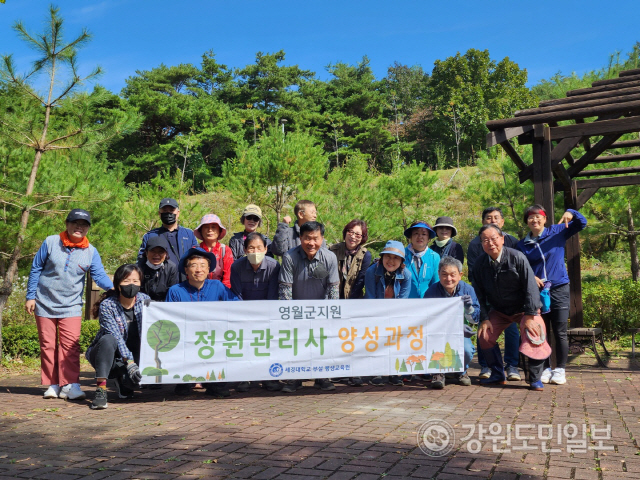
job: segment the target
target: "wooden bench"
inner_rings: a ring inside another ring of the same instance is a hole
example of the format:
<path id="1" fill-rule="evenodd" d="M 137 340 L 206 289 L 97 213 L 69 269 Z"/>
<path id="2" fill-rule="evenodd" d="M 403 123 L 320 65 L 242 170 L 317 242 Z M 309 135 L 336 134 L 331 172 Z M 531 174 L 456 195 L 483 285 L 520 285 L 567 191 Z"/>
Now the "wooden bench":
<path id="1" fill-rule="evenodd" d="M 639 333 L 640 333 L 640 328 L 629 328 L 631 329 L 627 329 L 627 332 L 632 334 L 632 358 L 635 358 L 635 335 Z"/>
<path id="2" fill-rule="evenodd" d="M 571 328 L 567 330 L 569 346 L 578 346 L 582 349 L 585 347 L 591 348 L 594 353 L 599 365 L 607 369 L 607 367 L 600 357 L 596 348 L 596 342 L 599 342 L 603 349 L 606 356 L 611 356 L 607 350 L 604 342 L 603 333 L 601 328 Z"/>

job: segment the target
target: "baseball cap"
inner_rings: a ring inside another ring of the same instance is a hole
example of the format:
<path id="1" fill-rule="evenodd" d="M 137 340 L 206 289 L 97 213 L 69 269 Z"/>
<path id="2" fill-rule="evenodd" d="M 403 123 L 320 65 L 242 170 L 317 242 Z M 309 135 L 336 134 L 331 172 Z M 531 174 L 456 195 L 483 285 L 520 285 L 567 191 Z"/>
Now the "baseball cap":
<path id="1" fill-rule="evenodd" d="M 90 226 L 91 224 L 91 219 L 90 214 L 86 210 L 80 209 L 74 209 L 69 212 L 69 213 L 66 219 L 66 222 L 72 222 L 78 220 L 84 220 L 88 222 Z"/>
<path id="2" fill-rule="evenodd" d="M 159 210 L 166 206 L 169 206 L 177 209 L 180 207 L 179 206 L 176 200 L 172 198 L 163 198 L 160 202 L 159 206 Z"/>

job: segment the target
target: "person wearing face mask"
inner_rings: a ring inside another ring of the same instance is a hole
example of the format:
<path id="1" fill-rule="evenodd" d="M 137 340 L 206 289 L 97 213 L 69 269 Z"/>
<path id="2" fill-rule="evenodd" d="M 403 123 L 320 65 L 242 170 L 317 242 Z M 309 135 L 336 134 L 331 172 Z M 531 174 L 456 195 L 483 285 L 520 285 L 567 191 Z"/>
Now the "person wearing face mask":
<path id="1" fill-rule="evenodd" d="M 142 279 L 141 292 L 148 294 L 153 301 L 164 301 L 169 287 L 178 283 L 179 277 L 176 265 L 168 259 L 168 246 L 164 236 L 157 236 L 149 239 L 146 246 L 145 257 L 137 263 L 142 272 Z"/>
<path id="2" fill-rule="evenodd" d="M 291 217 L 287 216 L 283 217 L 284 222 L 278 223 L 277 228 L 271 248 L 271 252 L 275 255 L 283 257 L 285 253 L 301 244 L 301 234 L 300 227 L 308 222 L 315 222 L 317 218 L 317 212 L 315 204 L 311 201 L 307 200 L 299 200 L 294 207 L 294 214 L 296 217 L 296 221 L 294 225 L 290 227 Z M 323 238 L 322 248 L 327 248 L 327 245 Z"/>
<path id="3" fill-rule="evenodd" d="M 98 286 L 105 290 L 113 289 L 113 284 L 104 270 L 99 253 L 86 236 L 91 224 L 90 214 L 86 210 L 74 209 L 66 217 L 66 229 L 58 235 L 53 235 L 46 238 L 34 258 L 28 280 L 25 307 L 28 314 L 35 315 L 40 344 L 41 370 L 41 383 L 48 386 L 43 398 L 61 398 L 71 400 L 84 399 L 85 395 L 79 385 L 81 320 L 83 301 L 83 293 L 87 271 Z"/>
<path id="4" fill-rule="evenodd" d="M 198 242 L 192 230 L 178 225 L 180 213 L 179 205 L 175 199 L 169 198 L 164 198 L 160 201 L 159 208 L 159 213 L 162 226 L 151 230 L 144 235 L 142 241 L 138 254 L 138 261 L 143 260 L 146 250 L 146 245 L 150 238 L 157 236 L 164 236 L 169 248 L 167 253 L 170 261 L 177 265 L 180 259 L 186 252 L 189 248 L 198 247 Z M 180 276 L 181 281 L 185 281 L 186 277 Z"/>
<path id="5" fill-rule="evenodd" d="M 236 260 L 231 267 L 231 290 L 240 300 L 278 300 L 278 281 L 280 269 L 280 265 L 275 259 L 266 256 L 267 250 L 267 243 L 264 236 L 256 232 L 248 233 L 244 241 L 243 250 L 247 255 Z M 262 382 L 263 387 L 268 391 L 278 391 L 282 389 L 282 384 L 276 380 L 267 380 Z M 249 387 L 249 382 L 241 382 L 236 387 L 236 391 L 246 391 Z"/>
<path id="6" fill-rule="evenodd" d="M 142 273 L 139 267 L 133 264 L 126 264 L 119 267 L 114 274 L 114 288 L 102 295 L 93 308 L 93 314 L 99 318 L 100 329 L 84 355 L 95 369 L 97 389 L 91 407 L 93 409 L 106 409 L 108 405 L 106 385 L 109 378 L 114 378 L 119 398 L 126 399 L 133 397 L 134 389 L 143 377 L 138 367 L 140 353 L 143 303 L 150 297 L 141 292 Z"/>
<path id="7" fill-rule="evenodd" d="M 225 237 L 227 230 L 222 224 L 218 216 L 214 214 L 206 214 L 201 220 L 199 225 L 194 231 L 195 237 L 202 241 L 199 246 L 206 251 L 214 254 L 216 258 L 216 268 L 209 274 L 208 278 L 212 280 L 220 280 L 227 288 L 231 288 L 230 277 L 230 270 L 234 260 L 233 255 L 230 248 L 220 242 L 221 239 Z"/>
<path id="8" fill-rule="evenodd" d="M 235 233 L 233 235 L 229 241 L 229 246 L 231 249 L 234 259 L 242 258 L 245 254 L 244 244 L 248 235 L 258 231 L 256 230 L 262 226 L 262 211 L 257 205 L 251 204 L 246 206 L 239 221 L 244 225 L 244 231 Z M 265 235 L 261 234 L 265 240 L 267 249 L 267 255 L 272 256 L 269 250 L 270 250 L 271 240 Z"/>
<path id="9" fill-rule="evenodd" d="M 421 221 L 415 221 L 404 232 L 405 237 L 410 241 L 405 250 L 405 261 L 407 268 L 411 273 L 412 283 L 411 290 L 409 298 L 423 298 L 426 291 L 431 285 L 439 281 L 438 272 L 438 268 L 440 256 L 428 247 L 429 240 L 437 236 L 428 223 Z"/>
<path id="10" fill-rule="evenodd" d="M 444 217 L 438 217 L 434 226 L 436 237 L 430 247 L 430 248 L 442 258 L 448 256 L 455 258 L 461 263 L 464 263 L 464 252 L 462 246 L 452 240 L 457 234 L 457 230 L 451 217 L 442 216 Z"/>

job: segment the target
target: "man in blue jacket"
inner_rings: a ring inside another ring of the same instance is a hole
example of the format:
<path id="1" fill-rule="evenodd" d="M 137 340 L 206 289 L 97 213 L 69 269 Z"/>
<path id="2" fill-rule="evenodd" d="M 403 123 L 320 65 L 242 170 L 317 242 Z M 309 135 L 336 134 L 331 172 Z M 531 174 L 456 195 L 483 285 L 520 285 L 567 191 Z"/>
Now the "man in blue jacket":
<path id="1" fill-rule="evenodd" d="M 198 247 L 198 242 L 192 230 L 178 225 L 178 221 L 180 213 L 179 205 L 175 199 L 169 198 L 164 198 L 160 201 L 159 208 L 159 213 L 162 224 L 162 226 L 151 230 L 144 235 L 142 241 L 138 254 L 138 262 L 143 258 L 149 238 L 160 235 L 164 236 L 169 247 L 168 253 L 168 257 L 170 261 L 177 265 L 187 250 L 193 247 Z M 187 278 L 181 273 L 180 281 L 184 281 Z"/>
<path id="2" fill-rule="evenodd" d="M 210 272 L 214 271 L 216 266 L 216 258 L 214 254 L 198 247 L 189 249 L 179 262 L 178 271 L 186 276 L 188 280 L 169 287 L 165 302 L 201 302 L 224 301 L 235 301 L 239 300 L 236 295 L 218 280 L 211 280 L 207 278 Z M 226 397 L 231 396 L 226 382 L 207 383 L 206 394 L 219 397 Z M 178 384 L 175 388 L 176 395 L 190 395 L 192 384 Z"/>
<path id="3" fill-rule="evenodd" d="M 439 282 L 431 285 L 425 293 L 423 298 L 442 298 L 461 297 L 464 304 L 464 372 L 458 375 L 457 380 L 461 385 L 470 386 L 471 382 L 467 372 L 471 360 L 475 352 L 475 348 L 471 338 L 474 332 L 470 325 L 477 325 L 480 317 L 480 305 L 473 287 L 461 280 L 463 266 L 459 260 L 449 256 L 445 256 L 441 260 L 438 268 Z M 431 387 L 435 389 L 442 389 L 445 385 L 445 374 L 435 374 L 432 378 Z"/>

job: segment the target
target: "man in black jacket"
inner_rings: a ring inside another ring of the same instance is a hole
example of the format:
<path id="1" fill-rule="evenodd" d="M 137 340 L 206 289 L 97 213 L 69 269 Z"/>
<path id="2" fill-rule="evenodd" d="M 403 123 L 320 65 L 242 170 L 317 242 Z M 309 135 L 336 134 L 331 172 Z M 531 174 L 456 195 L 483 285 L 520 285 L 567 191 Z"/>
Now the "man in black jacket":
<path id="1" fill-rule="evenodd" d="M 138 265 L 143 273 L 141 291 L 150 296 L 153 301 L 164 301 L 169 287 L 179 283 L 179 277 L 176 265 L 168 259 L 168 247 L 167 242 L 164 236 L 159 235 L 148 239 L 146 246 L 144 256 L 139 260 Z"/>
<path id="2" fill-rule="evenodd" d="M 546 333 L 544 323 L 539 314 L 540 297 L 534 274 L 525 256 L 519 251 L 504 246 L 504 237 L 500 228 L 492 223 L 480 229 L 479 236 L 485 253 L 478 258 L 473 273 L 473 283 L 481 308 L 481 323 L 478 333 L 479 343 L 489 367 L 492 371 L 490 378 L 481 379 L 481 383 L 506 383 L 499 348 L 496 343 L 498 336 L 513 322 L 520 324 L 521 342 L 519 351 L 530 358 L 528 363 L 531 389 L 539 391 L 543 389 L 541 377 L 544 360 L 550 355 L 550 347 L 546 341 Z"/>
<path id="3" fill-rule="evenodd" d="M 520 381 L 521 379 L 518 368 L 519 358 L 518 350 L 520 343 L 520 335 L 516 325 L 510 325 L 504 332 L 505 349 L 504 354 L 504 362 L 506 366 L 507 379 L 511 381 Z M 478 258 L 484 253 L 479 235 L 477 236 L 469 243 L 467 254 L 468 276 L 473 285 L 473 278 L 472 274 L 474 266 Z M 486 207 L 482 213 L 482 225 L 495 224 L 501 229 L 503 228 L 505 221 L 502 211 L 499 207 Z M 479 378 L 489 378 L 491 372 L 487 365 L 478 342 L 478 362 L 481 368 Z M 519 240 L 513 236 L 503 232 L 504 242 L 504 247 L 515 248 Z"/>

